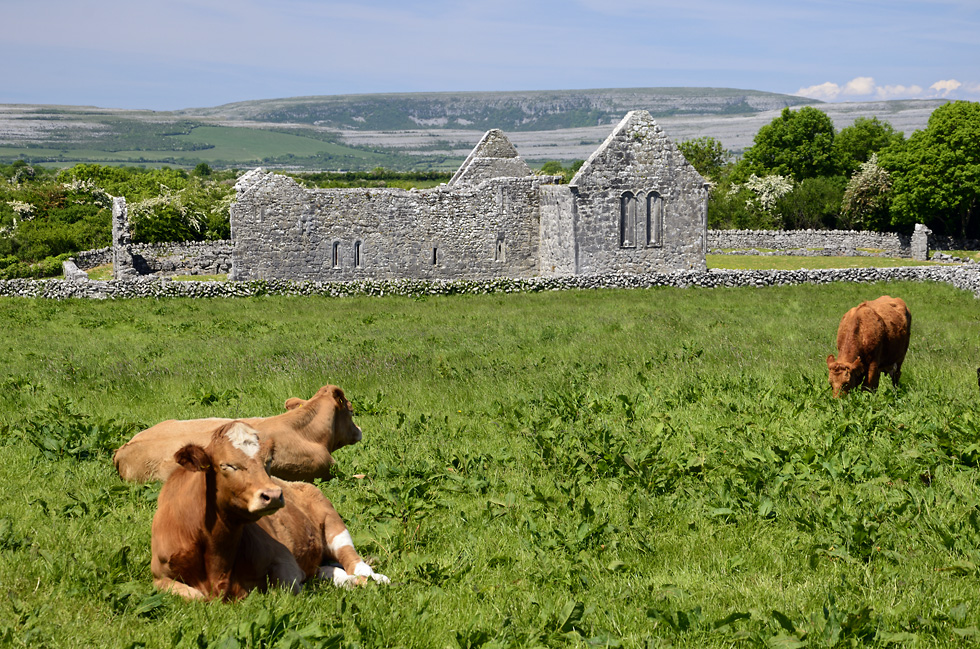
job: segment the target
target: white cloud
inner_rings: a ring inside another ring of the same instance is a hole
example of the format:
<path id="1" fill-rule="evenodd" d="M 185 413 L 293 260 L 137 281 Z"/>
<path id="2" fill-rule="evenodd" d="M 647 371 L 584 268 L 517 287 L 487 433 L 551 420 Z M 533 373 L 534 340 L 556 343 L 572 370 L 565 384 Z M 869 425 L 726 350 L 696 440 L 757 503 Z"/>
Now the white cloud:
<path id="1" fill-rule="evenodd" d="M 831 101 L 837 98 L 840 94 L 842 89 L 839 85 L 831 82 L 826 82 L 822 84 L 799 89 L 794 94 L 796 95 L 824 101 Z"/>
<path id="2" fill-rule="evenodd" d="M 842 94 L 847 95 L 872 95 L 876 86 L 873 77 L 857 77 L 848 82 L 842 90 Z"/>
<path id="3" fill-rule="evenodd" d="M 945 96 L 961 87 L 962 85 L 960 82 L 954 79 L 948 80 L 940 80 L 930 86 L 930 89 L 935 90 Z"/>

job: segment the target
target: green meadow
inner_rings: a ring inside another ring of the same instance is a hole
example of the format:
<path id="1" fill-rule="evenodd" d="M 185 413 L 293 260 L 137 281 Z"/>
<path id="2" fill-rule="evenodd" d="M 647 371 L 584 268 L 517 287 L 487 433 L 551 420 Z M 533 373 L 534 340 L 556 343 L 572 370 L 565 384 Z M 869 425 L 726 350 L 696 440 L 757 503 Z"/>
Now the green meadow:
<path id="1" fill-rule="evenodd" d="M 377 167 L 435 169 L 455 169 L 463 160 L 444 156 L 410 156 L 387 149 L 373 149 L 349 147 L 327 139 L 321 134 L 292 128 L 291 132 L 243 127 L 194 125 L 186 128 L 186 132 L 147 135 L 137 127 L 128 127 L 132 132 L 109 145 L 71 143 L 60 147 L 46 143 L 32 146 L 0 145 L 0 162 L 26 161 L 47 166 L 66 167 L 81 163 L 135 165 L 152 167 L 169 166 L 192 168 L 202 162 L 217 168 L 250 167 L 264 165 L 301 169 L 371 169 Z"/>
<path id="2" fill-rule="evenodd" d="M 966 647 L 980 642 L 980 419 L 976 368 L 980 363 L 980 309 L 974 296 L 942 284 L 901 282 L 764 288 L 607 290 L 426 298 L 262 298 L 211 300 L 0 300 L 0 646 L 25 647 L 695 647 Z M 150 570 L 150 526 L 160 485 L 124 485 L 113 471 L 111 451 L 140 429 L 166 418 L 274 414 L 291 395 L 307 398 L 325 383 L 339 384 L 353 402 L 364 441 L 336 452 L 338 477 L 320 485 L 346 520 L 357 547 L 393 584 L 346 590 L 311 583 L 300 596 L 257 592 L 237 603 L 191 603 L 153 591 Z M 913 317 L 911 345 L 898 388 L 885 377 L 878 392 L 831 398 L 824 359 L 833 351 L 838 320 L 849 307 L 882 294 L 905 298 Z"/>

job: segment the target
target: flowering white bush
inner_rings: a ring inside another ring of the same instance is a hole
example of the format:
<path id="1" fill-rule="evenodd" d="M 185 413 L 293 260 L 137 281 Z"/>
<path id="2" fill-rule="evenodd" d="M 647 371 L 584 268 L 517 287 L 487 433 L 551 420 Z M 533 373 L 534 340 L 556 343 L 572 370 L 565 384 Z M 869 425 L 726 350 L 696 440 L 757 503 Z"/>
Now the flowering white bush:
<path id="1" fill-rule="evenodd" d="M 93 202 L 102 207 L 111 207 L 112 201 L 112 197 L 90 179 L 78 179 L 73 177 L 69 182 L 61 184 L 67 192 L 89 196 Z M 86 202 L 82 199 L 75 199 L 75 204 L 83 204 Z"/>
<path id="2" fill-rule="evenodd" d="M 34 207 L 32 204 L 16 200 L 8 202 L 8 204 L 18 216 L 19 215 L 23 220 L 28 221 L 32 219 L 34 214 Z"/>
<path id="3" fill-rule="evenodd" d="M 891 186 L 891 178 L 889 172 L 877 165 L 877 155 L 875 152 L 867 162 L 861 164 L 860 168 L 850 179 L 842 200 L 842 209 L 845 214 L 850 217 L 854 226 L 872 229 L 882 225 L 881 221 L 885 218 Z"/>
<path id="4" fill-rule="evenodd" d="M 768 213 L 772 210 L 778 200 L 793 190 L 794 186 L 793 180 L 780 175 L 759 176 L 752 174 L 743 186 L 755 195 L 754 201 L 759 208 Z M 747 206 L 752 207 L 753 199 L 750 199 Z"/>

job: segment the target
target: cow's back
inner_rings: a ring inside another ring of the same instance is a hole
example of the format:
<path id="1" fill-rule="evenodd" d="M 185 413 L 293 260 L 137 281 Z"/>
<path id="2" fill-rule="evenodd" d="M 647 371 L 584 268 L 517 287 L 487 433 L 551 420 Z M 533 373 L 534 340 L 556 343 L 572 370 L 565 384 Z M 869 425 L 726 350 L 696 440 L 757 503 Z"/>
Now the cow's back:
<path id="1" fill-rule="evenodd" d="M 176 467 L 174 455 L 179 449 L 188 444 L 207 445 L 213 432 L 221 426 L 235 420 L 227 418 L 205 418 L 189 420 L 166 420 L 142 431 L 118 449 L 113 456 L 113 461 L 121 478 L 126 481 L 143 482 L 154 480 L 166 480 Z M 253 426 L 264 418 L 240 419 Z"/>
<path id="2" fill-rule="evenodd" d="M 864 302 L 848 310 L 842 318 L 839 325 L 837 337 L 837 345 L 839 356 L 838 361 L 849 363 L 857 359 L 866 363 L 870 359 L 877 357 L 887 333 L 884 323 L 878 314 L 870 307 L 868 302 Z"/>
<path id="3" fill-rule="evenodd" d="M 893 298 L 887 295 L 865 303 L 876 312 L 883 322 L 886 334 L 886 341 L 882 350 L 882 365 L 896 364 L 901 365 L 907 352 L 910 338 L 911 316 L 906 303 L 900 298 Z"/>

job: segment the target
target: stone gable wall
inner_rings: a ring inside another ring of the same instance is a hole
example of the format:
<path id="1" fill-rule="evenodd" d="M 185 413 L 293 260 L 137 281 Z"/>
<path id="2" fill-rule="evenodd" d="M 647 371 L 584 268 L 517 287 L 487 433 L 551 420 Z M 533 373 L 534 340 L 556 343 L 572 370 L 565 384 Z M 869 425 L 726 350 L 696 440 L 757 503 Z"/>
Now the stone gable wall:
<path id="1" fill-rule="evenodd" d="M 629 113 L 616 129 L 582 167 L 570 183 L 575 203 L 576 272 L 586 274 L 617 272 L 643 273 L 682 270 L 705 270 L 707 183 L 688 162 L 659 126 L 644 111 Z M 623 209 L 634 209 L 625 237 L 621 220 Z M 662 224 L 658 229 L 651 214 L 657 209 L 662 210 Z M 624 207 L 624 201 L 634 201 L 633 207 Z M 660 208 L 652 207 L 655 200 L 660 200 Z"/>

